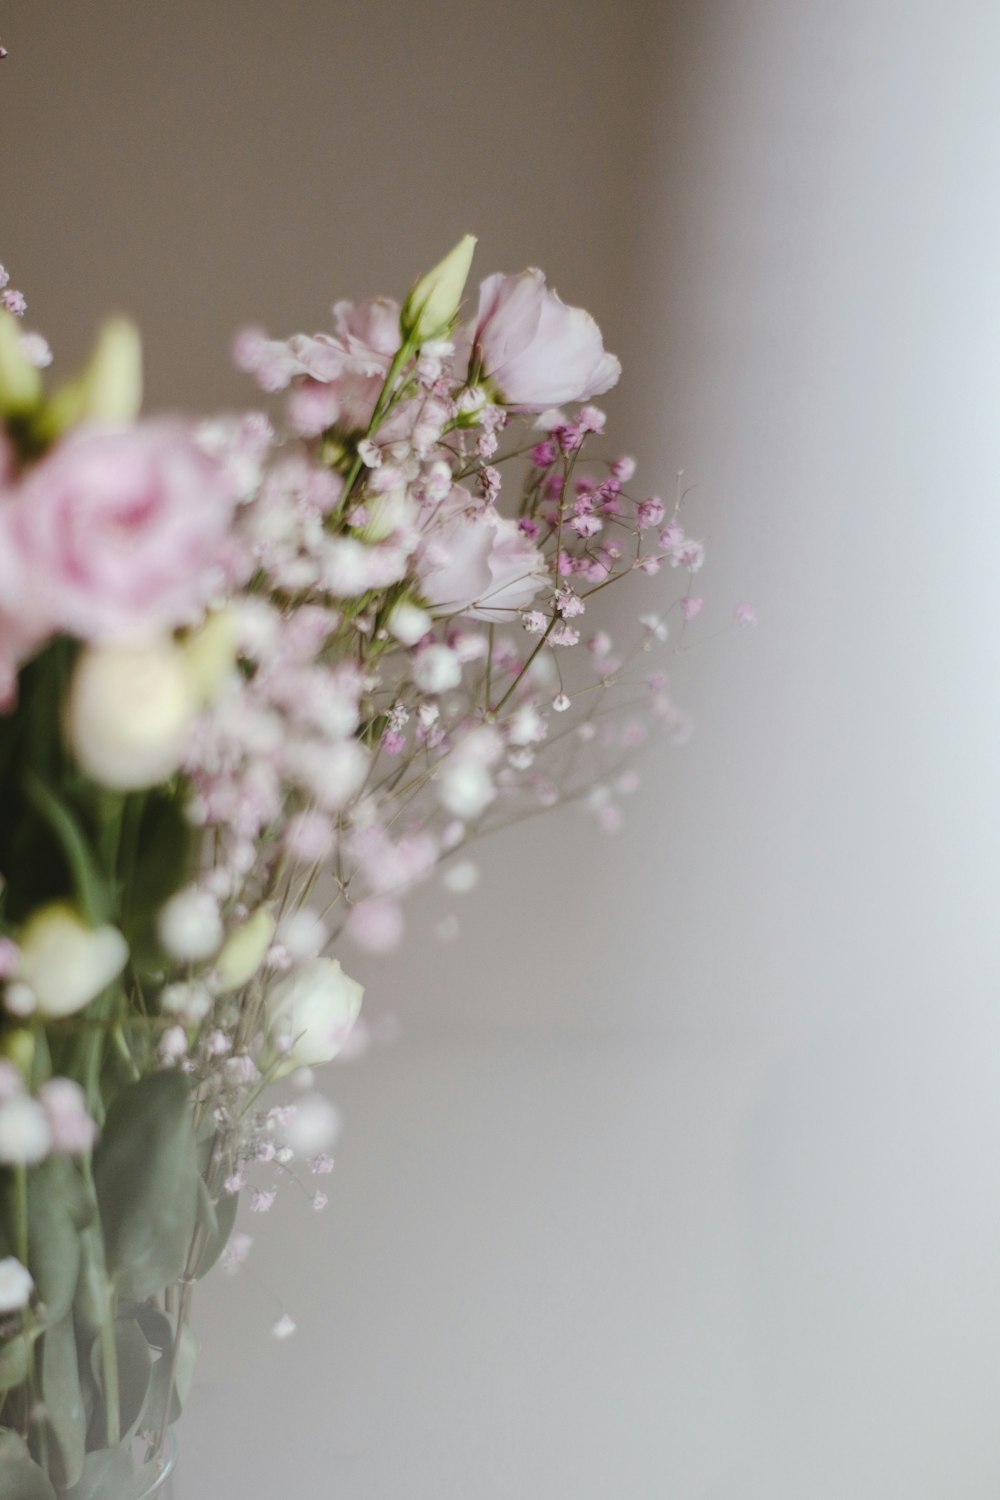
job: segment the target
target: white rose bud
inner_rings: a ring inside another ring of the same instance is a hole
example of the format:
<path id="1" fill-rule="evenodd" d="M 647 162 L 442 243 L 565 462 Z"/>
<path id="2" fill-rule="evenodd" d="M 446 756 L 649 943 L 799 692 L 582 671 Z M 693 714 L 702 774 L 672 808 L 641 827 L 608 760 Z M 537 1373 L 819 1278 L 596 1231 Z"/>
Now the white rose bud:
<path id="1" fill-rule="evenodd" d="M 16 1258 L 8 1256 L 0 1260 L 0 1314 L 8 1314 L 22 1309 L 28 1305 L 34 1288 L 33 1278 L 25 1266 Z"/>
<path id="2" fill-rule="evenodd" d="M 165 639 L 141 645 L 100 644 L 85 649 L 77 663 L 70 689 L 67 717 L 68 740 L 82 768 L 99 784 L 118 790 L 133 790 L 152 786 L 169 779 L 180 763 L 198 703 L 183 651 Z"/>
<path id="3" fill-rule="evenodd" d="M 400 324 L 403 335 L 420 344 L 446 334 L 459 309 L 476 244 L 476 237 L 466 234 L 439 264 L 418 281 L 407 298 L 401 311 Z"/>
<path id="4" fill-rule="evenodd" d="M 360 1011 L 364 987 L 344 973 L 338 960 L 319 957 L 300 966 L 276 982 L 267 993 L 267 1054 L 265 1061 L 274 1077 L 279 1077 L 301 1067 L 308 1067 L 332 1060 L 344 1046 Z"/>
<path id="5" fill-rule="evenodd" d="M 60 903 L 47 906 L 32 916 L 21 935 L 17 979 L 30 987 L 42 1016 L 49 1018 L 64 1017 L 80 1010 L 104 990 L 123 971 L 129 952 L 125 937 L 110 924 L 92 928 L 86 925 L 71 907 Z"/>

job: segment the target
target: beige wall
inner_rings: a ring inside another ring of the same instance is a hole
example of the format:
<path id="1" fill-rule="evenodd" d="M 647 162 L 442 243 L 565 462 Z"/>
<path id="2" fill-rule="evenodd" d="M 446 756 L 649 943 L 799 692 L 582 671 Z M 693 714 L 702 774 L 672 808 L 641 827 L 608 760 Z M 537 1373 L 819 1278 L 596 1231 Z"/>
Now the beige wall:
<path id="1" fill-rule="evenodd" d="M 1000 14 L 990 0 L 691 0 L 653 5 L 571 4 L 61 4 L 22 0 L 2 10 L 0 251 L 32 299 L 38 322 L 74 360 L 104 307 L 121 304 L 144 320 L 153 402 L 194 406 L 241 398 L 225 363 L 229 331 L 249 317 L 282 331 L 320 326 L 331 296 L 398 289 L 467 226 L 481 233 L 483 266 L 545 265 L 564 294 L 593 308 L 626 363 L 618 426 L 661 484 L 681 465 L 696 482 L 715 629 L 737 597 L 756 598 L 763 622 L 754 637 L 725 635 L 677 665 L 677 691 L 697 707 L 699 734 L 684 755 L 651 765 L 625 834 L 608 844 L 569 814 L 498 843 L 451 948 L 423 936 L 444 898 L 425 892 L 405 954 L 363 964 L 372 1017 L 400 1016 L 402 1040 L 328 1076 L 347 1121 L 328 1215 L 315 1219 L 293 1191 L 258 1233 L 257 1270 L 202 1297 L 202 1381 L 184 1430 L 179 1500 L 299 1493 L 348 1500 L 632 1500 L 993 1500 L 1000 1475 L 995 1415 L 1000 1359 L 996 894 L 1000 873 L 996 449 Z M 265 1332 L 283 1302 L 302 1325 L 295 1341 L 273 1347 Z"/>

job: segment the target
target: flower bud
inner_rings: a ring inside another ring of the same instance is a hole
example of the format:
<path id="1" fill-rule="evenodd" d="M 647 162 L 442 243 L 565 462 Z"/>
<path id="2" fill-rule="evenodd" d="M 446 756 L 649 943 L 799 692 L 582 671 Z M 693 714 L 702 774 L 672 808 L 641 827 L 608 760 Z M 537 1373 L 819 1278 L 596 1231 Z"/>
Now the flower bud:
<path id="1" fill-rule="evenodd" d="M 101 329 L 89 365 L 80 377 L 56 393 L 45 412 L 45 425 L 53 436 L 83 422 L 90 422 L 114 425 L 128 425 L 138 416 L 142 398 L 142 353 L 138 330 L 130 320 L 119 317 L 108 320 Z"/>
<path id="2" fill-rule="evenodd" d="M 263 1061 L 275 1078 L 301 1068 L 331 1061 L 345 1044 L 360 1011 L 364 987 L 344 973 L 339 961 L 325 957 L 319 957 L 301 965 L 272 985 L 267 996 L 267 1044 Z"/>
<path id="3" fill-rule="evenodd" d="M 230 606 L 209 614 L 203 623 L 188 636 L 184 643 L 185 661 L 193 692 L 200 703 L 209 703 L 214 698 L 236 663 L 238 619 L 236 610 Z"/>
<path id="4" fill-rule="evenodd" d="M 166 638 L 141 645 L 107 644 L 90 646 L 83 652 L 75 668 L 68 701 L 67 728 L 69 743 L 80 765 L 98 784 L 121 791 L 146 788 L 167 780 L 179 766 L 198 703 L 183 651 Z"/>
<path id="5" fill-rule="evenodd" d="M 0 1315 L 5 1315 L 22 1309 L 28 1305 L 34 1289 L 33 1278 L 25 1266 L 14 1257 L 8 1256 L 0 1260 Z"/>
<path id="6" fill-rule="evenodd" d="M 231 933 L 224 943 L 214 966 L 218 989 L 224 992 L 241 988 L 254 977 L 263 962 L 274 936 L 276 925 L 273 915 L 264 907 L 260 907 L 244 922 Z"/>
<path id="7" fill-rule="evenodd" d="M 41 1015 L 48 1018 L 63 1017 L 77 1012 L 100 994 L 122 972 L 128 957 L 128 946 L 122 934 L 113 926 L 88 927 L 70 906 L 59 902 L 45 907 L 31 917 L 20 938 L 21 953 L 17 977 L 31 988 Z"/>
<path id="8" fill-rule="evenodd" d="M 0 1103 L 0 1164 L 7 1166 L 29 1166 L 43 1160 L 52 1149 L 52 1135 L 44 1107 L 26 1093 Z"/>
<path id="9" fill-rule="evenodd" d="M 400 317 L 400 327 L 404 338 L 419 344 L 447 333 L 458 311 L 476 244 L 475 236 L 465 235 L 440 263 L 417 282 L 404 303 Z"/>

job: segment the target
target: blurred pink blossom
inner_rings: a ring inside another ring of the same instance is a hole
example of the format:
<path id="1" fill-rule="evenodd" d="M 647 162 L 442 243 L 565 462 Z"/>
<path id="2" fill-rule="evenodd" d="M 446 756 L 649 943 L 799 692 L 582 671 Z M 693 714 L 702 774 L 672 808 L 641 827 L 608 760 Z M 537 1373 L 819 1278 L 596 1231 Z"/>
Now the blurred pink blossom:
<path id="1" fill-rule="evenodd" d="M 419 584 L 424 600 L 439 613 L 462 613 L 482 620 L 503 623 L 531 603 L 548 579 L 547 564 L 541 552 L 513 521 L 478 502 L 462 486 L 454 486 L 447 500 L 437 509 L 416 563 Z"/>
<path id="2" fill-rule="evenodd" d="M 618 359 L 604 350 L 600 328 L 586 311 L 568 306 L 546 284 L 544 273 L 534 268 L 515 275 L 493 274 L 481 284 L 478 314 L 472 338 L 472 357 L 507 405 L 537 411 L 572 401 L 583 401 L 611 389 L 622 371 Z"/>
<path id="3" fill-rule="evenodd" d="M 180 423 L 156 422 L 125 429 L 81 428 L 72 433 L 35 467 L 0 508 L 0 549 L 7 564 L 0 573 L 0 621 L 16 616 L 22 643 L 63 629 L 82 639 L 141 636 L 195 621 L 222 581 L 220 566 L 233 512 L 232 489 L 222 470 L 197 447 L 189 431 Z M 0 661 L 8 658 L 12 626 L 0 625 Z"/>

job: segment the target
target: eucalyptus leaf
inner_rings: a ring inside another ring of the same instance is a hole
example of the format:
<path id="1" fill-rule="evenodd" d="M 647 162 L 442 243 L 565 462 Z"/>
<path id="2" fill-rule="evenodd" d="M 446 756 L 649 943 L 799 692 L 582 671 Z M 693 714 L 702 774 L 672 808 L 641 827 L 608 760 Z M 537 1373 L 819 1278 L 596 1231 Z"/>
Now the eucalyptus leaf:
<path id="1" fill-rule="evenodd" d="M 170 1348 L 173 1340 L 173 1325 L 171 1319 L 160 1309 L 149 1303 L 140 1303 L 123 1300 L 119 1305 L 119 1317 L 133 1317 L 139 1325 L 150 1347 L 160 1351 Z"/>
<path id="2" fill-rule="evenodd" d="M 160 789 L 128 799 L 123 839 L 125 864 L 122 898 L 122 929 L 130 945 L 133 964 L 141 975 L 153 974 L 163 967 L 165 955 L 156 930 L 157 914 L 168 898 L 183 885 L 191 872 L 195 839 L 193 827 L 185 815 L 182 799 Z"/>
<path id="3" fill-rule="evenodd" d="M 0 1392 L 22 1384 L 27 1378 L 29 1363 L 28 1359 L 29 1343 L 24 1334 L 17 1334 L 0 1343 Z"/>
<path id="4" fill-rule="evenodd" d="M 74 1310 L 79 1321 L 93 1331 L 100 1326 L 105 1317 L 108 1300 L 108 1289 L 104 1271 L 104 1257 L 99 1223 L 87 1228 L 80 1236 L 80 1270 L 74 1304 Z"/>
<path id="5" fill-rule="evenodd" d="M 21 1437 L 9 1429 L 0 1429 L 0 1494 L 4 1500 L 56 1500 L 56 1492 L 43 1471 L 32 1459 L 28 1447 Z M 93 1499 L 97 1500 L 97 1491 Z"/>
<path id="6" fill-rule="evenodd" d="M 65 1157 L 53 1157 L 28 1174 L 28 1265 L 34 1280 L 46 1325 L 60 1321 L 71 1308 L 76 1292 L 80 1262 L 79 1228 L 85 1219 L 85 1202 L 72 1164 Z M 15 1234 L 14 1188 L 10 1173 L 5 1173 L 0 1199 L 3 1211 L 0 1238 L 4 1254 L 15 1254 Z"/>
<path id="7" fill-rule="evenodd" d="M 190 1326 L 183 1324 L 180 1330 L 174 1382 L 172 1390 L 168 1392 L 171 1368 L 173 1362 L 172 1349 L 166 1349 L 154 1366 L 146 1415 L 150 1428 L 158 1430 L 163 1421 L 164 1409 L 169 1398 L 168 1425 L 178 1420 L 189 1396 L 200 1346 Z"/>
<path id="8" fill-rule="evenodd" d="M 88 1454 L 79 1481 L 61 1496 L 59 1500 L 128 1500 L 129 1496 L 142 1492 L 136 1489 L 137 1469 L 128 1446 L 111 1449 L 99 1449 Z"/>
<path id="9" fill-rule="evenodd" d="M 120 1430 L 126 1440 L 134 1434 L 142 1417 L 150 1385 L 153 1363 L 148 1343 L 138 1322 L 134 1318 L 119 1319 L 115 1326 L 118 1369 Z M 101 1342 L 99 1336 L 93 1340 L 90 1356 L 90 1363 L 95 1382 L 104 1396 L 103 1378 L 104 1374 Z M 104 1427 L 104 1417 L 102 1411 L 97 1418 L 98 1427 Z"/>
<path id="10" fill-rule="evenodd" d="M 77 1347 L 72 1314 L 68 1315 L 48 1329 L 41 1342 L 40 1374 L 42 1396 L 46 1410 L 50 1441 L 50 1474 L 63 1489 L 76 1483 L 82 1472 L 86 1453 L 86 1419 L 78 1366 Z"/>
<path id="11" fill-rule="evenodd" d="M 202 1193 L 199 1197 L 199 1217 L 202 1228 L 202 1247 L 192 1275 L 200 1281 L 212 1268 L 222 1253 L 232 1233 L 237 1218 L 239 1194 L 224 1193 L 214 1202 L 202 1182 Z"/>
<path id="12" fill-rule="evenodd" d="M 181 1071 L 164 1069 L 125 1089 L 111 1105 L 94 1163 L 94 1174 L 108 1268 L 121 1294 L 143 1301 L 182 1275 L 196 1223 L 199 1183 L 188 1083 Z"/>

